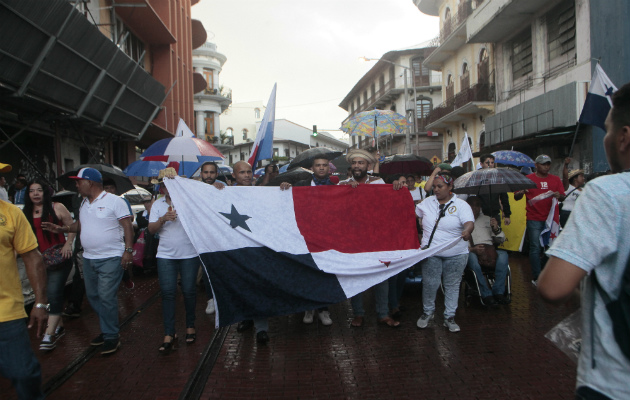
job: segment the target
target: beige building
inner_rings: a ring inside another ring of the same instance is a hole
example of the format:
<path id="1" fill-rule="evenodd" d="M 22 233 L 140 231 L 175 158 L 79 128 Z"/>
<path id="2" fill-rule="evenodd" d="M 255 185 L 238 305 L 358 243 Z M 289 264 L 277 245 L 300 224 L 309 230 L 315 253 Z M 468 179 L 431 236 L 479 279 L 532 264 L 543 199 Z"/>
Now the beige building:
<path id="1" fill-rule="evenodd" d="M 349 112 L 342 124 L 361 112 L 375 109 L 392 110 L 408 118 L 411 153 L 431 158 L 435 156 L 441 157 L 441 137 L 427 136 L 426 119 L 430 111 L 441 102 L 441 74 L 423 66 L 423 61 L 430 56 L 433 48 L 423 45 L 418 45 L 413 48 L 393 51 L 384 54 L 370 70 L 359 80 L 338 106 Z M 396 134 L 379 137 L 379 146 L 382 155 L 406 154 L 406 134 Z M 350 136 L 351 148 L 362 148 L 372 146 L 372 137 Z"/>
<path id="2" fill-rule="evenodd" d="M 468 43 L 466 35 L 466 22 L 470 16 L 483 1 L 459 0 L 415 0 L 414 2 L 420 11 L 428 15 L 440 17 L 440 35 L 430 43 L 437 47 L 424 61 L 424 67 L 441 72 L 443 85 L 441 103 L 432 110 L 427 119 L 426 130 L 441 132 L 443 140 L 442 158 L 451 161 L 456 155 L 467 132 L 473 153 L 477 151 L 483 143 L 486 116 L 493 114 L 495 109 L 495 78 L 493 68 L 493 46 L 487 43 Z"/>

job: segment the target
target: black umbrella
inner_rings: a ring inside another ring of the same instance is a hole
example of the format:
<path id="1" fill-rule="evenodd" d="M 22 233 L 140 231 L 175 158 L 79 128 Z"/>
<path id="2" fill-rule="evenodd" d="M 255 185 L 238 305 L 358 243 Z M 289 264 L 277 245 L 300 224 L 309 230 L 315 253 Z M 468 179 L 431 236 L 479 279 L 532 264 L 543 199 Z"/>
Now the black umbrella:
<path id="1" fill-rule="evenodd" d="M 340 151 L 334 151 L 330 149 L 322 147 L 316 147 L 305 151 L 301 153 L 293 159 L 288 167 L 289 170 L 297 166 L 305 168 L 311 168 L 314 160 L 319 159 L 326 158 L 324 159 L 332 160 L 338 157 L 342 154 Z"/>
<path id="2" fill-rule="evenodd" d="M 306 169 L 301 167 L 297 167 L 290 170 L 286 172 L 280 174 L 271 180 L 266 186 L 280 186 L 280 183 L 287 182 L 293 185 L 298 181 L 312 178 L 312 171 Z"/>
<path id="3" fill-rule="evenodd" d="M 68 178 L 71 176 L 76 176 L 81 168 L 93 168 L 97 170 L 102 174 L 103 180 L 112 179 L 116 185 L 117 191 L 120 195 L 121 194 L 129 191 L 135 189 L 134 185 L 121 169 L 110 164 L 83 164 L 71 171 L 67 172 L 58 178 L 57 181 L 67 190 L 74 191 L 76 192 L 75 180 Z"/>
<path id="4" fill-rule="evenodd" d="M 346 159 L 346 155 L 342 155 L 332 160 L 331 163 L 337 168 L 336 173 L 341 174 L 339 175 L 344 175 L 349 167 L 351 166 L 349 162 Z"/>
<path id="5" fill-rule="evenodd" d="M 383 174 L 394 174 L 398 173 L 402 174 L 415 173 L 422 175 L 431 175 L 432 164 L 431 161 L 426 158 L 412 154 L 406 154 L 404 155 L 399 155 L 387 156 L 381 164 L 379 172 Z"/>
<path id="6" fill-rule="evenodd" d="M 453 192 L 461 194 L 469 194 L 473 195 L 488 194 L 488 195 L 501 193 L 512 192 L 529 189 L 533 189 L 537 187 L 533 181 L 514 170 L 507 168 L 489 168 L 485 169 L 481 169 L 467 173 L 455 180 Z"/>

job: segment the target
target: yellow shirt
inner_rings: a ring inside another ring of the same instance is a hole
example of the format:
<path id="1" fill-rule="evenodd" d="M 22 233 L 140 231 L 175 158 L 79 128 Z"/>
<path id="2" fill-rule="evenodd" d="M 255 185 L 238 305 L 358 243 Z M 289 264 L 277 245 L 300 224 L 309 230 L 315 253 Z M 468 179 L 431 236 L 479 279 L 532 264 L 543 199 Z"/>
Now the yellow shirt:
<path id="1" fill-rule="evenodd" d="M 28 317 L 24 309 L 24 299 L 16 259 L 15 253 L 22 254 L 38 248 L 37 238 L 24 214 L 18 207 L 0 200 L 0 323 Z"/>

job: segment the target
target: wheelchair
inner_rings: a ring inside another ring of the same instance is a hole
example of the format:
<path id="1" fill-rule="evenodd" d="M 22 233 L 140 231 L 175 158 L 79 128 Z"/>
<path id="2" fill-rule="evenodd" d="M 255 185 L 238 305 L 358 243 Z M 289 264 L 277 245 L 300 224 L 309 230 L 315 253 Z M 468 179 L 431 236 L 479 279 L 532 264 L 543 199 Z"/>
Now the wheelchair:
<path id="1" fill-rule="evenodd" d="M 463 297 L 467 306 L 471 303 L 473 298 L 478 297 L 481 304 L 485 306 L 480 290 L 479 279 L 486 279 L 490 288 L 494 285 L 495 279 L 495 267 L 481 267 L 483 276 L 479 277 L 476 275 L 474 271 L 467 266 L 464 271 L 464 275 L 461 284 L 460 293 L 460 297 Z M 511 301 L 511 270 L 508 263 L 504 295 L 509 304 Z"/>

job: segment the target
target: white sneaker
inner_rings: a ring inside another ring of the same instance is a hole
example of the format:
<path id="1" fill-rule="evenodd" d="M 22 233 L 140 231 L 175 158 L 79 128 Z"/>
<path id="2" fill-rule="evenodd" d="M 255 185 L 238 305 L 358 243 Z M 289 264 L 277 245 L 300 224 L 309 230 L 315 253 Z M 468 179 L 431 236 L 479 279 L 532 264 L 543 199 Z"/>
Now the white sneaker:
<path id="1" fill-rule="evenodd" d="M 450 332 L 459 332 L 460 330 L 460 328 L 458 324 L 454 321 L 454 317 L 452 317 L 445 320 L 444 321 L 444 326 L 448 328 Z"/>
<path id="2" fill-rule="evenodd" d="M 303 319 L 303 323 L 307 324 L 311 324 L 313 322 L 314 318 L 314 310 L 309 310 L 311 311 L 305 311 L 305 313 Z"/>
<path id="3" fill-rule="evenodd" d="M 432 320 L 434 317 L 433 313 L 429 315 L 425 313 L 423 313 L 417 322 L 417 327 L 423 329 L 427 327 L 431 319 Z"/>
<path id="4" fill-rule="evenodd" d="M 213 298 L 207 301 L 207 307 L 205 311 L 206 314 L 209 315 L 215 313 L 215 306 Z"/>
<path id="5" fill-rule="evenodd" d="M 318 313 L 318 316 L 323 326 L 329 326 L 333 323 L 331 317 L 330 319 L 330 315 L 329 311 L 322 311 Z"/>

